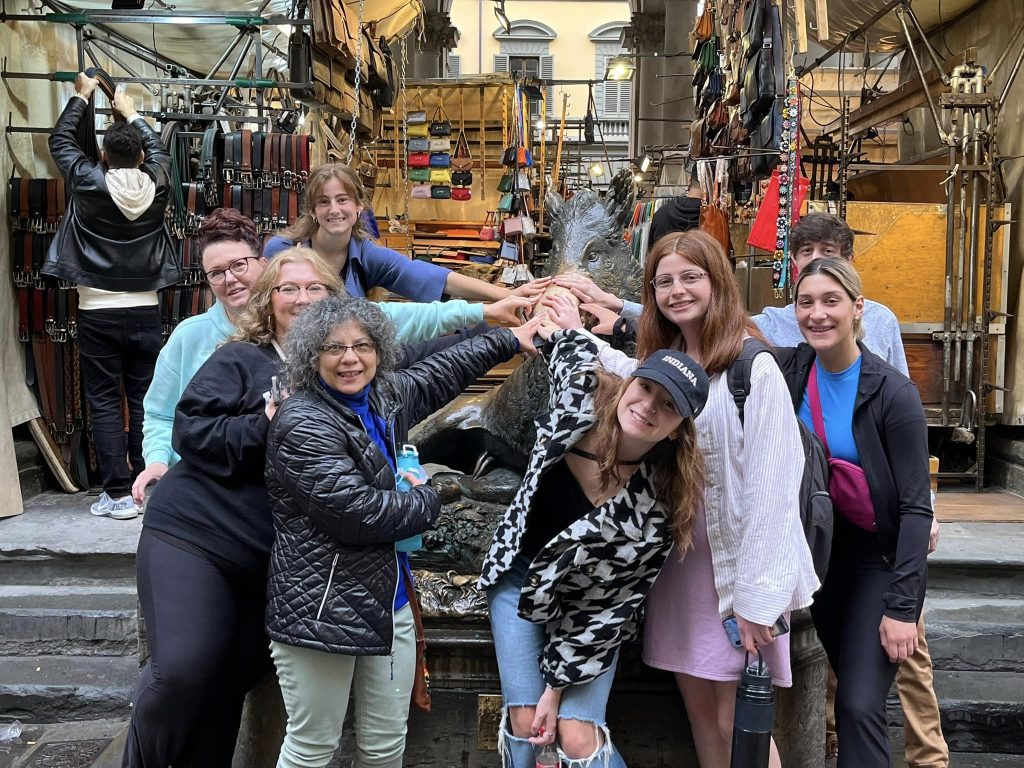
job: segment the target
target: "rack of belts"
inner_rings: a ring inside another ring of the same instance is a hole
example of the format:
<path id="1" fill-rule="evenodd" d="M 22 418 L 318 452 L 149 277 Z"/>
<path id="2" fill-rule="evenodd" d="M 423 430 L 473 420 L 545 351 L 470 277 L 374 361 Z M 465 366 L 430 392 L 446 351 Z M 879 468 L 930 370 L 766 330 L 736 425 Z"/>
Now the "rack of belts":
<path id="1" fill-rule="evenodd" d="M 910 164 L 865 162 L 856 152 L 866 131 L 890 118 L 886 97 L 851 110 L 849 97 L 842 98 L 839 117 L 825 131 L 833 135 L 815 143 L 815 180 L 820 191 L 831 181 L 839 196 L 827 205 L 841 216 L 846 212 L 849 184 L 856 173 L 870 171 L 941 172 L 946 193 L 945 216 L 944 305 L 942 323 L 903 324 L 904 333 L 921 333 L 941 347 L 941 368 L 934 377 L 941 381 L 941 401 L 937 407 L 925 407 L 930 426 L 951 428 L 942 445 L 961 462 L 952 470 L 941 470 L 938 478 L 972 482 L 981 491 L 985 479 L 986 433 L 991 417 L 991 399 L 1007 389 L 1000 384 L 1001 364 L 992 359 L 1005 341 L 1006 314 L 994 305 L 995 242 L 1000 229 L 1011 223 L 1006 213 L 1006 191 L 1002 176 L 1002 163 L 1015 159 L 999 154 L 999 134 L 1006 97 L 1024 62 L 1024 23 L 1016 31 L 995 65 L 989 69 L 972 58 L 972 49 L 944 64 L 930 45 L 908 0 L 893 0 L 879 14 L 848 35 L 847 40 L 855 39 L 885 13 L 896 14 L 920 90 L 920 100 L 938 133 L 945 161 Z M 999 93 L 992 87 L 997 73 L 1015 52 L 1015 58 Z M 846 41 L 797 71 L 802 76 L 839 50 Z M 926 74 L 921 57 L 929 57 L 933 69 Z M 939 79 L 944 87 L 936 98 L 935 87 Z M 838 166 L 838 179 L 832 179 L 832 170 Z"/>

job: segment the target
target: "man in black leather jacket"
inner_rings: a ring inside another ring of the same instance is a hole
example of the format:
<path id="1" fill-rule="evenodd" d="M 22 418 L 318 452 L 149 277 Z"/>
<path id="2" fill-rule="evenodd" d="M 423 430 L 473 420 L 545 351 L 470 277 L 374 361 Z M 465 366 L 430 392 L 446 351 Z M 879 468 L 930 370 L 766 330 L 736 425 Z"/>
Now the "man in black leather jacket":
<path id="1" fill-rule="evenodd" d="M 170 158 L 159 138 L 136 112 L 133 99 L 118 88 L 111 105 L 120 118 L 105 130 L 101 163 L 93 162 L 78 139 L 82 122 L 90 116 L 89 101 L 98 81 L 80 72 L 75 83 L 76 92 L 63 111 L 48 141 L 52 157 L 65 179 L 70 195 L 66 210 L 42 267 L 42 273 L 75 283 L 79 291 L 78 338 L 85 395 L 92 415 L 92 430 L 103 487 L 101 498 L 90 507 L 93 515 L 125 519 L 136 517 L 139 511 L 130 495 L 132 480 L 145 466 L 142 456 L 143 399 L 151 381 L 162 339 L 157 290 L 179 281 L 183 274 L 164 222 L 169 190 Z M 121 412 L 121 389 L 128 398 L 130 420 L 127 442 Z"/>

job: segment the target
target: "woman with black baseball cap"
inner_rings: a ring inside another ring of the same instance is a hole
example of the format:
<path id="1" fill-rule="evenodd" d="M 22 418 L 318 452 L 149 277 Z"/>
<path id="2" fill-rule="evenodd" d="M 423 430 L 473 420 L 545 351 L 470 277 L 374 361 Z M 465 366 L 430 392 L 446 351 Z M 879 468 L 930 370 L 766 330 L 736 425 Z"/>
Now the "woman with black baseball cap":
<path id="1" fill-rule="evenodd" d="M 562 331 L 548 318 L 539 333 L 554 343 L 550 356 L 550 411 L 537 424 L 537 438 L 521 487 L 497 529 L 484 563 L 480 583 L 486 592 L 505 706 L 498 743 L 506 768 L 532 768 L 534 746 L 558 741 L 563 757 L 578 768 L 595 765 L 623 768 L 625 764 L 612 744 L 604 715 L 621 643 L 635 631 L 640 606 L 674 546 L 687 548 L 703 487 L 703 466 L 693 421 L 708 399 L 709 378 L 695 361 L 679 350 L 663 349 L 652 354 L 625 380 L 604 372 L 598 364 L 598 341 L 584 330 Z"/>

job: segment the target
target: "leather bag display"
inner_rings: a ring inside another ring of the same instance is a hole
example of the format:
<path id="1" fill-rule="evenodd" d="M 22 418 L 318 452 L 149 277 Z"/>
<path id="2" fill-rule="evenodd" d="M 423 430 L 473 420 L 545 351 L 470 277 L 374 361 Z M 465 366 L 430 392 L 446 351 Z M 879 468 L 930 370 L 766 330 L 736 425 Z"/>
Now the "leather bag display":
<path id="1" fill-rule="evenodd" d="M 466 171 L 453 171 L 451 175 L 453 185 L 461 187 L 470 187 L 473 182 L 473 176 L 472 172 Z"/>
<path id="2" fill-rule="evenodd" d="M 447 169 L 432 168 L 430 171 L 430 183 L 436 185 L 443 185 L 450 186 L 452 182 L 451 172 Z"/>
<path id="3" fill-rule="evenodd" d="M 467 137 L 464 131 L 460 131 L 452 157 L 452 167 L 457 171 L 468 171 L 472 170 L 473 164 L 473 159 L 471 155 Z"/>
<path id="4" fill-rule="evenodd" d="M 411 194 L 411 198 L 416 199 L 429 199 L 431 196 L 431 185 L 428 183 L 416 183 L 412 185 Z"/>
<path id="5" fill-rule="evenodd" d="M 433 199 L 451 199 L 451 190 L 450 186 L 444 185 L 432 185 L 430 189 L 430 197 Z"/>
<path id="6" fill-rule="evenodd" d="M 410 168 L 423 168 L 431 166 L 431 156 L 429 153 L 421 152 L 410 152 L 408 158 L 408 164 Z"/>
<path id="7" fill-rule="evenodd" d="M 449 168 L 451 163 L 450 155 L 446 153 L 430 153 L 428 164 L 432 168 Z"/>
<path id="8" fill-rule="evenodd" d="M 472 196 L 472 191 L 467 187 L 452 187 L 451 192 L 451 199 L 457 201 L 469 201 Z"/>

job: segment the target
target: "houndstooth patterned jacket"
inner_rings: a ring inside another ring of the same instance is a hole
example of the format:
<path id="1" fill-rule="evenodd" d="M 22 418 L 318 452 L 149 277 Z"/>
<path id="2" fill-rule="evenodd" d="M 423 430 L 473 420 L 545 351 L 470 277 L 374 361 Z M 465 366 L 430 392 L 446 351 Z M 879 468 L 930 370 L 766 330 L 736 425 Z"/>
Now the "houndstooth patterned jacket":
<path id="1" fill-rule="evenodd" d="M 652 467 L 645 460 L 617 495 L 562 531 L 543 548 L 532 563 L 520 599 L 519 616 L 546 627 L 548 639 L 539 664 L 545 681 L 555 689 L 591 681 L 609 668 L 621 643 L 635 633 L 641 605 L 673 546 L 665 507 L 654 496 Z M 523 482 L 496 530 L 492 544 L 484 560 L 480 582 L 481 589 L 496 584 L 519 554 L 526 518 L 543 472 L 559 460 L 596 422 L 593 395 L 596 386 L 597 348 L 594 338 L 584 331 L 559 332 L 550 360 L 550 413 L 539 421 L 536 441 Z"/>

